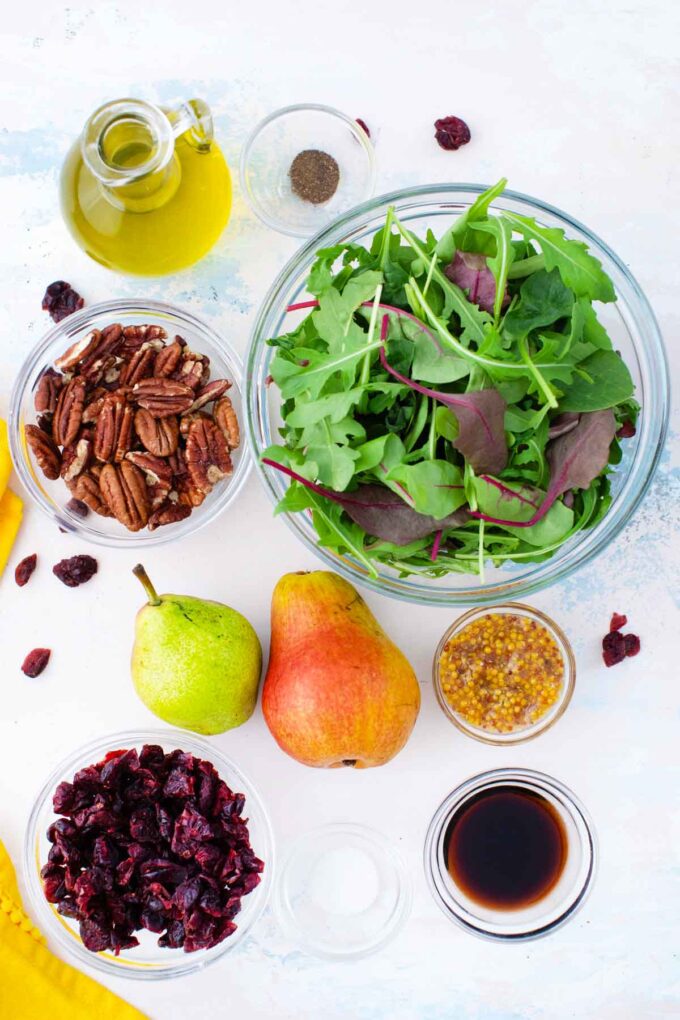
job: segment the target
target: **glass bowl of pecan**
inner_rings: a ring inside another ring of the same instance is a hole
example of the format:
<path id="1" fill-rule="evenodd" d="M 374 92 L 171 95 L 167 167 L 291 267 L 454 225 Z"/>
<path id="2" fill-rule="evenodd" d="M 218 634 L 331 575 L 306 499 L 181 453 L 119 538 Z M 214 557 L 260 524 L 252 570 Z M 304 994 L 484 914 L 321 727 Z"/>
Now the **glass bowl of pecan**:
<path id="1" fill-rule="evenodd" d="M 182 537 L 213 520 L 236 498 L 248 474 L 250 459 L 240 436 L 242 368 L 237 353 L 212 328 L 188 312 L 160 302 L 112 300 L 79 311 L 56 325 L 32 351 L 17 377 L 11 399 L 9 419 L 10 447 L 18 476 L 39 507 L 65 531 L 76 532 L 95 544 L 114 546 L 156 545 Z"/>

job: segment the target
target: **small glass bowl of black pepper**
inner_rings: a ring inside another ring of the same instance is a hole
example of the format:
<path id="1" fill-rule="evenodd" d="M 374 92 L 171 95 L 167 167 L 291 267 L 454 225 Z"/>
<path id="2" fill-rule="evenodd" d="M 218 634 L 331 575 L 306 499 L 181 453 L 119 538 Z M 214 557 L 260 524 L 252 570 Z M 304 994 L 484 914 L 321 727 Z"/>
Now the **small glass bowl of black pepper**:
<path id="1" fill-rule="evenodd" d="M 342 112 L 321 104 L 298 104 L 275 111 L 258 124 L 246 142 L 241 156 L 240 177 L 242 190 L 253 211 L 265 224 L 282 233 L 300 237 L 311 236 L 340 214 L 368 199 L 373 193 L 375 174 L 374 150 L 369 135 L 357 121 Z"/>
<path id="2" fill-rule="evenodd" d="M 583 904 L 590 890 L 596 869 L 597 848 L 593 825 L 583 805 L 569 788 L 550 776 L 532 770 L 504 768 L 483 773 L 468 779 L 451 792 L 436 811 L 426 835 L 424 858 L 426 877 L 433 897 L 447 917 L 474 935 L 507 942 L 535 939 L 548 934 L 565 924 Z"/>

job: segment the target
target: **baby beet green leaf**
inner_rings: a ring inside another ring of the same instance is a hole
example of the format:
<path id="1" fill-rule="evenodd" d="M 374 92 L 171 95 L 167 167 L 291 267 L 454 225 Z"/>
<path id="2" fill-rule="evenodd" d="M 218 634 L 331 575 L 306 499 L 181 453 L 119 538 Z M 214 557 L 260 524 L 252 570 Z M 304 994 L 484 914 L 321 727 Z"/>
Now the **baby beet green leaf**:
<path id="1" fill-rule="evenodd" d="M 489 312 L 494 312 L 496 293 L 496 280 L 488 264 L 486 255 L 457 251 L 454 256 L 453 260 L 444 270 L 445 275 L 455 284 L 467 293 L 468 300 L 484 311 Z M 508 291 L 502 291 L 501 296 L 501 302 L 509 303 Z"/>
<path id="2" fill-rule="evenodd" d="M 494 524 L 524 528 L 532 527 L 548 514 L 549 510 L 562 494 L 573 488 L 587 489 L 606 467 L 609 460 L 610 447 L 617 430 L 616 419 L 611 409 L 582 414 L 576 427 L 551 442 L 546 451 L 551 473 L 549 486 L 544 498 L 533 514 L 526 520 L 513 519 L 509 516 L 497 517 L 477 511 L 472 514 Z"/>
<path id="3" fill-rule="evenodd" d="M 311 491 L 340 505 L 351 519 L 368 534 L 387 542 L 402 546 L 441 530 L 457 527 L 468 520 L 467 511 L 461 509 L 441 520 L 419 513 L 406 503 L 399 495 L 382 485 L 375 483 L 363 485 L 350 493 L 339 493 L 313 483 L 294 471 L 268 458 L 263 458 L 263 463 L 284 473 Z"/>
<path id="4" fill-rule="evenodd" d="M 584 296 L 605 302 L 615 301 L 616 297 L 612 282 L 605 273 L 599 261 L 587 251 L 587 247 L 583 242 L 565 238 L 563 229 L 540 226 L 533 218 L 505 210 L 502 215 L 520 233 L 526 238 L 538 242 L 545 259 L 545 265 L 548 270 L 557 268 L 565 284 L 572 289 L 577 296 Z"/>
<path id="5" fill-rule="evenodd" d="M 461 394 L 452 394 L 430 389 L 404 376 L 389 365 L 383 346 L 380 351 L 381 364 L 386 371 L 405 385 L 448 406 L 458 421 L 458 436 L 453 444 L 477 473 L 500 473 L 507 463 L 507 447 L 504 430 L 505 401 L 497 390 L 491 389 Z"/>

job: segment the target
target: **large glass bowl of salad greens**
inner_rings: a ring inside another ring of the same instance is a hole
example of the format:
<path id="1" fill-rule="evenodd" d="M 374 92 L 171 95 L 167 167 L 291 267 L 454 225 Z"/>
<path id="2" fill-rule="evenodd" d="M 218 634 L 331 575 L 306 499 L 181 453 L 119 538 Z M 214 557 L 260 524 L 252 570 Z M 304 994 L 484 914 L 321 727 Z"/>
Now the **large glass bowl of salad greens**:
<path id="1" fill-rule="evenodd" d="M 488 190 L 472 185 L 430 185 L 382 196 L 344 215 L 302 247 L 273 283 L 255 321 L 248 363 L 247 419 L 256 463 L 265 488 L 290 527 L 331 569 L 388 595 L 426 604 L 481 604 L 524 595 L 564 578 L 606 548 L 639 506 L 657 466 L 668 424 L 669 381 L 663 344 L 654 315 L 640 287 L 620 259 L 586 227 L 546 203 L 506 190 L 504 180 Z"/>

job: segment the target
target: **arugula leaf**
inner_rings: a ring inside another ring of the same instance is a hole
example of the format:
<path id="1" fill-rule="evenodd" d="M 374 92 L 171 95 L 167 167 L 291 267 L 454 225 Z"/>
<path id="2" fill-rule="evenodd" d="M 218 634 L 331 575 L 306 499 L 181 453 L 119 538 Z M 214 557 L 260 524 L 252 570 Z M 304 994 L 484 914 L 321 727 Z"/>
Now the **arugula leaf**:
<path id="1" fill-rule="evenodd" d="M 475 200 L 452 224 L 437 243 L 435 250 L 439 260 L 450 262 L 458 246 L 458 241 L 463 239 L 470 225 L 483 220 L 487 217 L 489 208 L 493 201 L 503 193 L 507 184 L 507 178 L 501 178 L 498 182 L 481 193 Z"/>
<path id="2" fill-rule="evenodd" d="M 490 233 L 496 240 L 495 254 L 486 261 L 495 278 L 496 288 L 494 299 L 493 311 L 495 322 L 499 321 L 502 309 L 509 299 L 507 287 L 508 275 L 512 263 L 515 257 L 515 250 L 512 244 L 512 231 L 508 222 L 500 217 L 492 217 L 485 221 L 473 224 L 473 230 Z"/>
<path id="3" fill-rule="evenodd" d="M 613 284 L 602 268 L 601 263 L 589 253 L 587 247 L 583 242 L 566 238 L 562 229 L 545 227 L 538 224 L 535 219 L 505 210 L 501 215 L 510 222 L 511 226 L 528 239 L 539 242 L 547 270 L 557 268 L 565 284 L 573 290 L 576 296 L 584 296 L 605 302 L 616 300 Z"/>

